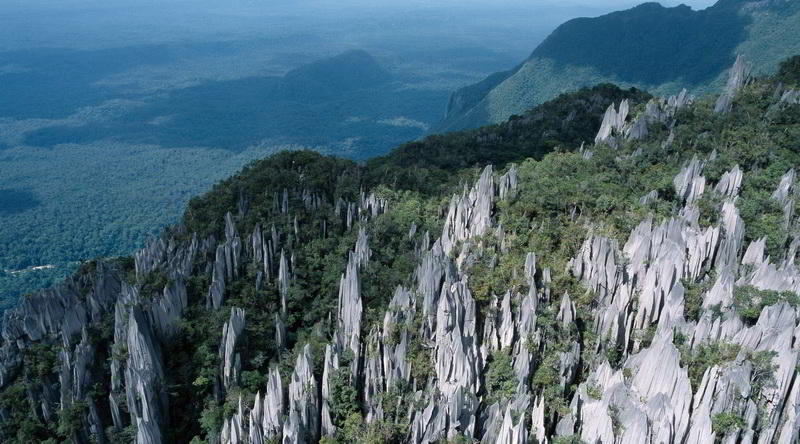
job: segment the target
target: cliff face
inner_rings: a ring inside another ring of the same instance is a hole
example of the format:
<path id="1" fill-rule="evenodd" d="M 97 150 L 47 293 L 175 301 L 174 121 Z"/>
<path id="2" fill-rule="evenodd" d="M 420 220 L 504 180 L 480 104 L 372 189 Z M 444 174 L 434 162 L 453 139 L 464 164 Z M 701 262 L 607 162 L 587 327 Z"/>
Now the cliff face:
<path id="1" fill-rule="evenodd" d="M 800 333 L 800 270 L 796 264 L 800 238 L 795 146 L 800 128 L 796 90 L 772 81 L 753 81 L 739 60 L 723 97 L 696 99 L 686 93 L 637 105 L 625 100 L 594 116 L 601 126 L 593 144 L 516 164 L 461 171 L 468 179 L 445 197 L 392 189 L 391 179 L 369 191 L 363 167 L 306 153 L 282 154 L 251 168 L 191 205 L 183 225 L 169 230 L 130 259 L 92 262 L 60 287 L 24 299 L 19 307 L 4 314 L 0 352 L 0 435 L 5 443 L 61 438 L 79 442 L 214 442 L 218 443 L 403 442 L 629 442 L 633 443 L 796 442 L 800 439 L 800 380 L 797 376 Z"/>
<path id="2" fill-rule="evenodd" d="M 800 51 L 800 39 L 794 31 L 800 21 L 800 10 L 794 1 L 721 1 L 706 10 L 694 11 L 684 5 L 666 8 L 656 3 L 646 3 L 631 9 L 593 18 L 580 18 L 565 22 L 534 50 L 529 58 L 509 72 L 496 73 L 479 83 L 454 92 L 451 96 L 446 117 L 433 130 L 437 132 L 464 129 L 502 121 L 567 91 L 603 82 L 636 87 L 660 94 L 674 94 L 684 87 L 696 93 L 723 90 L 727 69 L 740 53 L 755 62 L 760 74 L 773 73 L 781 60 Z"/>

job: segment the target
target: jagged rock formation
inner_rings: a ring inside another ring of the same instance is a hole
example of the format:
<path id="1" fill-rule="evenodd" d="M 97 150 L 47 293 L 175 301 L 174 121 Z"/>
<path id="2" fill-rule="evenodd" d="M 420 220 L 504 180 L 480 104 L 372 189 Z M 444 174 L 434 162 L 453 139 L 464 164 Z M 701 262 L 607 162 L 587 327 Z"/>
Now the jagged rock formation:
<path id="1" fill-rule="evenodd" d="M 222 339 L 219 352 L 222 369 L 222 378 L 223 386 L 226 390 L 230 389 L 233 385 L 237 384 L 241 367 L 240 355 L 235 350 L 239 338 L 244 327 L 245 319 L 245 313 L 243 309 L 237 308 L 232 308 L 229 321 L 226 322 L 223 328 Z"/>
<path id="2" fill-rule="evenodd" d="M 454 195 L 451 199 L 442 236 L 442 247 L 445 254 L 449 254 L 458 243 L 475 236 L 480 236 L 486 233 L 491 226 L 491 212 L 494 195 L 493 171 L 491 166 L 486 166 L 477 183 L 470 189 L 465 188 L 460 196 Z"/>
<path id="3" fill-rule="evenodd" d="M 646 104 L 644 112 L 636 116 L 633 120 L 629 122 L 630 105 L 627 99 L 620 102 L 618 111 L 614 104 L 609 106 L 604 116 L 603 121 L 595 139 L 595 144 L 603 143 L 616 148 L 624 141 L 633 141 L 646 139 L 650 131 L 650 126 L 660 124 L 672 128 L 675 123 L 675 115 L 677 111 L 690 105 L 694 102 L 694 97 L 684 89 L 678 94 L 665 99 L 659 98 L 653 98 Z M 591 158 L 591 152 L 587 150 L 585 154 L 586 158 Z M 672 143 L 665 140 L 665 144 Z"/>
<path id="4" fill-rule="evenodd" d="M 611 241 L 601 238 L 587 239 L 580 256 L 573 262 L 573 272 L 590 286 L 600 298 L 601 303 L 596 318 L 596 333 L 613 341 L 628 356 L 622 367 L 630 376 L 614 370 L 605 362 L 598 366 L 577 392 L 571 406 L 572 413 L 561 420 L 558 432 L 564 436 L 578 431 L 584 440 L 646 442 L 714 442 L 713 420 L 717 414 L 733 412 L 745 418 L 744 430 L 732 430 L 725 440 L 743 436 L 752 441 L 758 424 L 761 442 L 771 442 L 774 436 L 782 443 L 796 439 L 795 432 L 783 432 L 785 437 L 777 438 L 783 421 L 794 422 L 793 417 L 783 418 L 776 411 L 790 391 L 790 367 L 796 363 L 798 351 L 791 338 L 798 326 L 795 309 L 784 303 L 765 308 L 755 326 L 747 329 L 732 310 L 734 275 L 743 273 L 736 285 L 753 285 L 763 289 L 798 290 L 791 285 L 798 273 L 791 265 L 776 270 L 764 256 L 764 240 L 755 242 L 740 256 L 744 227 L 735 205 L 742 173 L 738 166 L 723 175 L 715 190 L 725 200 L 720 226 L 698 230 L 695 219 L 672 220 L 653 231 L 648 221 L 636 228 L 622 251 Z M 751 355 L 740 352 L 734 365 L 708 368 L 694 394 L 674 343 L 673 333 L 692 337 L 693 347 L 725 340 L 751 352 L 766 351 L 774 354 L 776 385 L 752 393 L 751 387 L 758 384 Z M 703 302 L 704 312 L 696 326 L 684 319 L 684 289 L 679 278 L 697 279 L 709 264 L 714 264 L 718 278 Z M 691 215 L 690 207 L 702 192 L 702 164 L 695 158 L 675 178 L 675 188 L 687 207 L 680 213 Z M 657 330 L 651 344 L 637 353 L 641 343 L 631 339 L 635 331 L 645 329 L 654 324 Z M 793 172 L 788 172 L 773 196 L 779 202 L 786 195 Z M 740 263 L 757 269 L 748 273 L 739 269 Z M 631 260 L 628 266 L 618 266 L 620 256 Z M 639 294 L 636 310 L 632 306 L 632 294 Z M 722 320 L 713 314 L 714 310 L 723 310 Z"/>
<path id="5" fill-rule="evenodd" d="M 301 186 L 265 185 L 273 174 L 258 177 L 250 193 L 221 184 L 224 215 L 214 213 L 218 234 L 175 227 L 151 242 L 130 261 L 98 261 L 59 287 L 27 298 L 4 316 L 0 349 L 0 421 L 11 424 L 23 410 L 40 424 L 57 423 L 61 432 L 47 432 L 77 442 L 173 442 L 190 433 L 219 444 L 377 440 L 423 444 L 466 438 L 483 443 L 552 442 L 558 438 L 597 443 L 797 442 L 800 423 L 800 380 L 797 376 L 800 278 L 796 262 L 800 244 L 797 175 L 789 162 L 750 165 L 739 160 L 722 163 L 723 149 L 685 147 L 712 137 L 687 138 L 678 116 L 684 107 L 705 106 L 705 116 L 740 119 L 736 107 L 716 115 L 706 101 L 697 106 L 685 91 L 666 100 L 653 99 L 635 116 L 628 102 L 608 108 L 594 147 L 517 165 L 508 163 L 501 175 L 492 165 L 462 173 L 475 183 L 459 185 L 449 199 L 406 190 L 406 202 L 386 190 L 367 192 L 348 174 L 328 175 L 317 188 L 305 185 L 307 169 L 296 173 Z M 650 161 L 659 183 L 613 185 L 623 166 Z M 550 174 L 576 175 L 575 188 L 546 189 Z M 336 196 L 318 188 L 349 181 L 356 183 L 355 191 Z M 786 116 L 768 106 L 762 107 L 764 125 Z M 752 214 L 752 195 L 758 186 L 759 209 L 772 212 L 765 219 Z M 609 204 L 597 210 L 592 187 L 609 187 L 600 194 Z M 587 172 L 599 161 L 614 165 L 592 177 Z M 540 200 L 549 193 L 568 202 Z M 645 157 L 667 157 L 662 165 Z M 2 439 L 15 438 L 0 427 Z"/>
<path id="6" fill-rule="evenodd" d="M 737 93 L 750 79 L 752 67 L 740 54 L 729 74 L 727 83 L 723 92 L 717 100 L 714 110 L 715 113 L 727 113 L 731 111 L 733 100 Z"/>
<path id="7" fill-rule="evenodd" d="M 310 345 L 305 345 L 302 354 L 298 356 L 296 365 L 291 377 L 288 394 L 289 407 L 288 420 L 283 427 L 283 443 L 296 443 L 315 442 L 319 435 L 319 403 L 317 391 L 317 384 L 313 372 Z"/>
<path id="8" fill-rule="evenodd" d="M 619 110 L 612 104 L 605 113 L 601 127 L 595 139 L 595 143 L 605 142 L 609 140 L 614 132 L 618 132 L 622 131 L 629 113 L 629 104 L 627 100 L 623 100 L 619 106 Z"/>

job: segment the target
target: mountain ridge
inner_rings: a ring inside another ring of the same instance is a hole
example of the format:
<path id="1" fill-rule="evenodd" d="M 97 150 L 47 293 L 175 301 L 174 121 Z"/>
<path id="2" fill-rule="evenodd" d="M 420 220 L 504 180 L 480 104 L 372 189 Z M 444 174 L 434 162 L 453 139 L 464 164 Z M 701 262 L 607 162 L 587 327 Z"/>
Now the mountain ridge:
<path id="1" fill-rule="evenodd" d="M 628 87 L 633 86 L 663 95 L 675 94 L 685 87 L 696 93 L 719 91 L 723 85 L 726 70 L 740 53 L 755 62 L 762 75 L 774 72 L 778 62 L 800 50 L 800 38 L 792 31 L 800 22 L 800 8 L 796 3 L 780 0 L 761 2 L 729 0 L 719 2 L 706 9 L 695 11 L 684 5 L 667 8 L 653 2 L 594 18 L 577 18 L 562 24 L 532 52 L 531 56 L 510 72 L 494 74 L 479 84 L 466 87 L 453 93 L 449 101 L 460 106 L 449 108 L 444 120 L 432 128 L 433 132 L 462 129 L 498 122 L 566 91 L 601 82 L 609 82 Z"/>

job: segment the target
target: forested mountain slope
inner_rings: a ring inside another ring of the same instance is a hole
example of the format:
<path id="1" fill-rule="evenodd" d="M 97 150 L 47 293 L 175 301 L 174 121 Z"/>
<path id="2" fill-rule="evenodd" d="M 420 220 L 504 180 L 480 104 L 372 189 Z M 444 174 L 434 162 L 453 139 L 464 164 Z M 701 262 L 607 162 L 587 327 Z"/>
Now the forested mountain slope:
<path id="1" fill-rule="evenodd" d="M 795 167 L 800 164 L 800 59 L 793 59 L 776 77 L 752 79 L 743 60 L 735 65 L 724 95 L 696 99 L 684 93 L 664 100 L 606 85 L 562 96 L 506 123 L 471 131 L 427 138 L 363 165 L 310 152 L 281 153 L 253 164 L 190 203 L 182 222 L 130 258 L 88 262 L 60 287 L 29 297 L 4 315 L 0 356 L 0 438 L 5 442 L 269 443 L 334 442 L 559 442 L 797 442 L 800 428 L 800 381 L 798 375 L 800 203 Z"/>
<path id="2" fill-rule="evenodd" d="M 451 97 L 446 118 L 433 131 L 440 131 L 470 128 L 501 121 L 567 91 L 602 82 L 638 87 L 662 95 L 674 94 L 687 87 L 694 94 L 721 90 L 725 81 L 725 71 L 740 53 L 753 62 L 761 74 L 774 72 L 781 60 L 800 51 L 800 3 L 792 0 L 720 0 L 714 6 L 697 12 L 684 5 L 668 8 L 656 3 L 646 3 L 631 9 L 593 18 L 579 18 L 564 23 L 536 48 L 528 59 L 511 71 L 495 74 L 479 83 L 455 92 Z"/>

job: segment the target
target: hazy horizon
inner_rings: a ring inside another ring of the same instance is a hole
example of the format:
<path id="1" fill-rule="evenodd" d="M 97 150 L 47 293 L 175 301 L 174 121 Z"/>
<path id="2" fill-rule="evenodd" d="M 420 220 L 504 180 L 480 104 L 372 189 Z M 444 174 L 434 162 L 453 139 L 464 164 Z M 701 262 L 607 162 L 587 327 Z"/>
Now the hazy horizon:
<path id="1" fill-rule="evenodd" d="M 13 246 L 0 253 L 0 280 L 20 282 L 20 275 L 2 277 L 3 271 L 55 264 L 51 277 L 65 276 L 80 258 L 120 254 L 141 246 L 144 238 L 178 218 L 190 196 L 200 194 L 250 161 L 284 148 L 306 148 L 358 159 L 381 154 L 400 144 L 421 137 L 443 117 L 451 92 L 518 65 L 560 24 L 572 18 L 597 16 L 640 4 L 632 1 L 414 0 L 369 1 L 365 0 L 235 1 L 224 3 L 207 0 L 5 0 L 0 7 L 0 181 L 0 244 Z M 369 56 L 331 61 L 327 59 L 352 49 L 364 50 Z M 282 77 L 299 68 L 303 84 Z M 351 90 L 365 72 L 368 88 Z M 324 87 L 330 75 L 341 80 L 334 89 Z M 696 9 L 711 5 L 709 1 L 685 2 Z"/>

